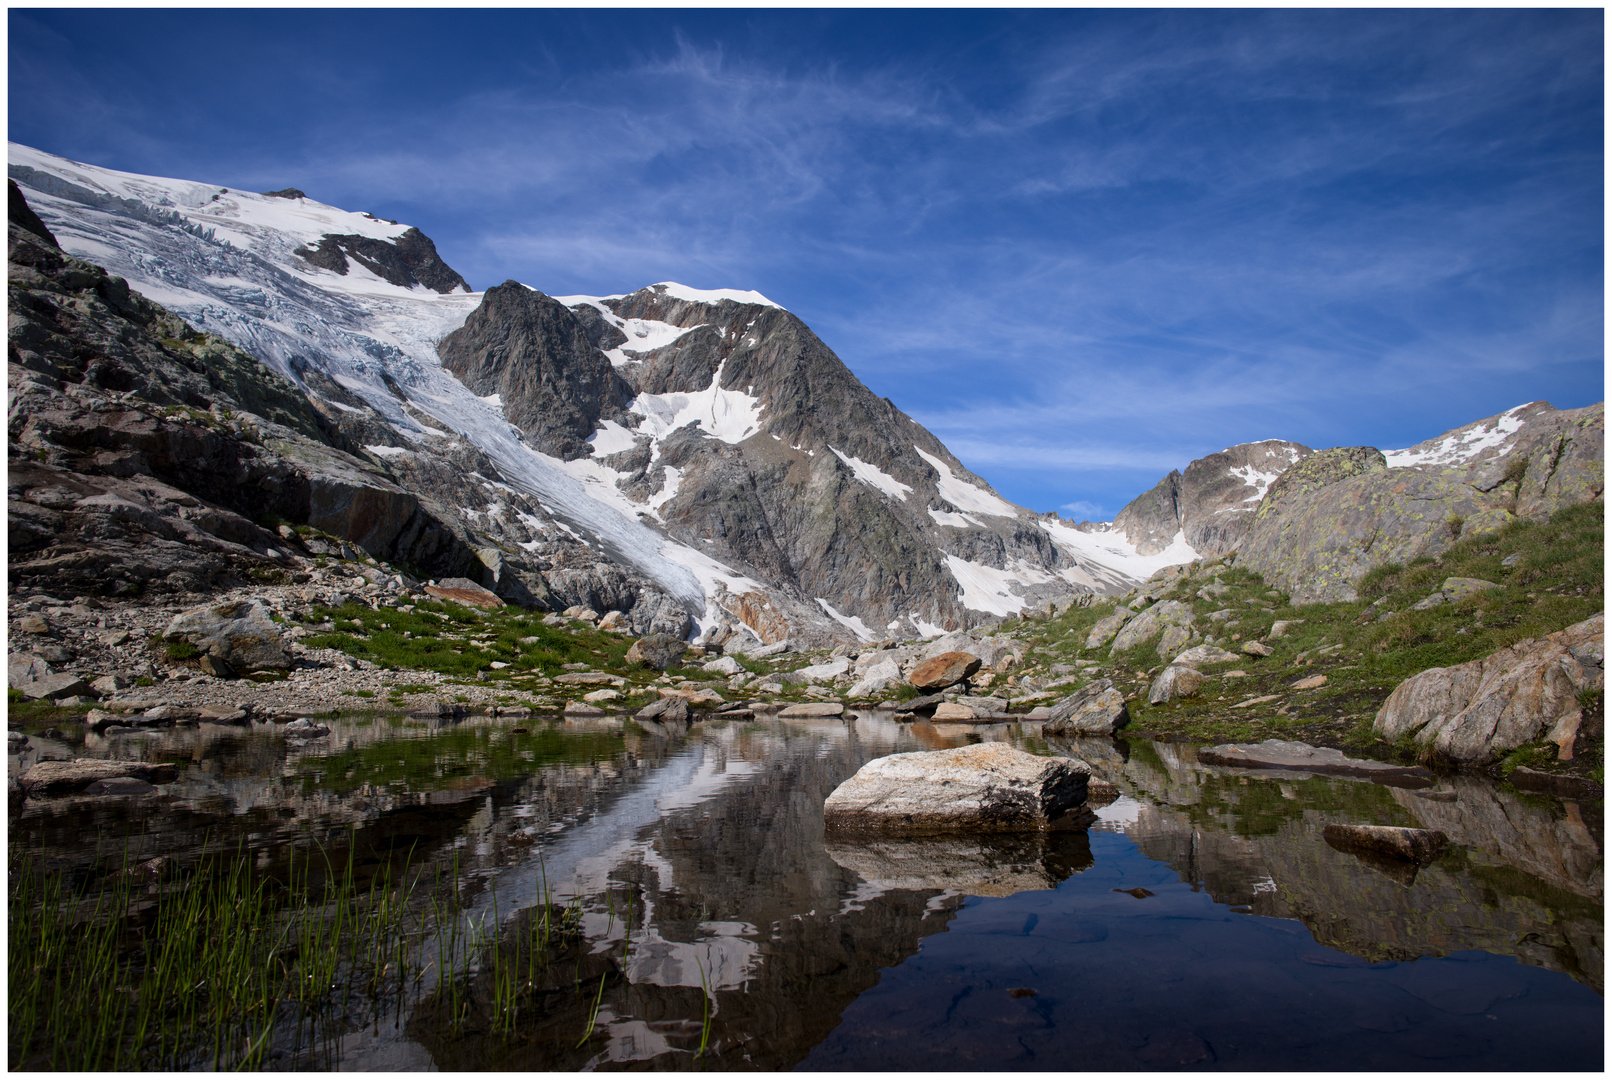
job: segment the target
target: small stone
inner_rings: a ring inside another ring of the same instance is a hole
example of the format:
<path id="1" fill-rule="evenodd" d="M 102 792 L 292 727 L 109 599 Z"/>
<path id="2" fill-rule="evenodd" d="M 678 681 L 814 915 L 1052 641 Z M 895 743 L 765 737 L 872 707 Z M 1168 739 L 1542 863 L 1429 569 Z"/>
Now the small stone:
<path id="1" fill-rule="evenodd" d="M 621 700 L 623 696 L 620 692 L 614 689 L 606 688 L 583 695 L 582 700 L 590 704 L 599 704 L 605 702 Z"/>
<path id="2" fill-rule="evenodd" d="M 1306 620 L 1300 619 L 1293 620 L 1277 620 L 1273 624 L 1269 637 L 1274 638 L 1279 638 L 1284 636 L 1289 628 L 1302 624 Z"/>
<path id="3" fill-rule="evenodd" d="M 1327 684 L 1328 676 L 1321 674 L 1304 678 L 1290 684 L 1290 688 L 1296 690 L 1305 690 L 1316 689 Z"/>
<path id="4" fill-rule="evenodd" d="M 598 706 L 576 701 L 566 702 L 562 713 L 567 716 L 578 717 L 601 717 L 606 715 L 606 710 Z"/>
<path id="5" fill-rule="evenodd" d="M 43 635 L 51 633 L 51 625 L 43 618 L 36 615 L 26 615 L 14 621 L 13 626 L 18 632 L 30 634 Z"/>
<path id="6" fill-rule="evenodd" d="M 621 611 L 609 611 L 598 621 L 598 628 L 605 631 L 627 629 L 627 620 Z"/>
<path id="7" fill-rule="evenodd" d="M 96 635 L 102 646 L 113 648 L 119 647 L 128 643 L 133 636 L 126 630 L 105 630 Z"/>
<path id="8" fill-rule="evenodd" d="M 702 670 L 713 674 L 733 676 L 746 672 L 743 667 L 735 658 L 728 656 L 724 656 L 702 664 Z"/>
<path id="9" fill-rule="evenodd" d="M 1243 643 L 1241 651 L 1247 655 L 1257 657 L 1265 657 L 1271 655 L 1274 650 L 1269 646 L 1260 641 L 1254 640 Z"/>

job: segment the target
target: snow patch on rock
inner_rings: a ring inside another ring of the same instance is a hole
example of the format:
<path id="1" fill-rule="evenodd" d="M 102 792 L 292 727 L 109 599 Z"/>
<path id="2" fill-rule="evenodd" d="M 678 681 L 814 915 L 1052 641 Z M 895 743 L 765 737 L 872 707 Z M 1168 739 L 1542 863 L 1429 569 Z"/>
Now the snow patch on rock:
<path id="1" fill-rule="evenodd" d="M 913 489 L 908 485 L 904 484 L 874 465 L 843 453 L 831 446 L 830 450 L 844 463 L 851 468 L 857 480 L 878 490 L 890 497 L 904 501 Z"/>
<path id="2" fill-rule="evenodd" d="M 1019 509 L 987 490 L 977 487 L 955 474 L 947 463 L 915 446 L 915 451 L 937 472 L 937 487 L 941 496 L 961 511 L 971 511 L 989 516 L 1018 517 Z"/>

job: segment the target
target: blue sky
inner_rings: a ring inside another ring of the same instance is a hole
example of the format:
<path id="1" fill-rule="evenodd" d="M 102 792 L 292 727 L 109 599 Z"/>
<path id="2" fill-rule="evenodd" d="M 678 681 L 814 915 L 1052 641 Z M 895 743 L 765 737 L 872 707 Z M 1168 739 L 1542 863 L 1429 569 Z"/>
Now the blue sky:
<path id="1" fill-rule="evenodd" d="M 96 165 L 259 190 L 295 185 L 322 201 L 419 225 L 477 289 L 511 277 L 553 294 L 626 292 L 658 280 L 758 290 L 801 316 L 873 391 L 892 398 L 1014 502 L 1104 520 L 1169 469 L 1237 442 L 1279 436 L 1312 445 L 1404 446 L 1529 400 L 1577 408 L 1603 399 L 1603 12 L 1596 10 L 1277 11 L 390 11 L 11 10 L 9 14 L 9 138 Z"/>

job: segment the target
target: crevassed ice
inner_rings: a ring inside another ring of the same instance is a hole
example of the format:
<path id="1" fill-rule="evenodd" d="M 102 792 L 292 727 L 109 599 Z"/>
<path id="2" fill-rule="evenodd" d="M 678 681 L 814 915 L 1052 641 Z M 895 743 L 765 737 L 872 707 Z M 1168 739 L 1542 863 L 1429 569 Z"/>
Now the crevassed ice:
<path id="1" fill-rule="evenodd" d="M 872 464 L 841 452 L 833 447 L 828 447 L 841 461 L 851 468 L 857 480 L 872 487 L 893 498 L 904 501 L 913 489 Z"/>
<path id="2" fill-rule="evenodd" d="M 947 463 L 915 446 L 915 452 L 934 468 L 938 476 L 937 485 L 940 495 L 961 511 L 972 511 L 990 516 L 1015 517 L 1019 514 L 1015 507 L 994 494 L 973 485 L 955 474 Z"/>

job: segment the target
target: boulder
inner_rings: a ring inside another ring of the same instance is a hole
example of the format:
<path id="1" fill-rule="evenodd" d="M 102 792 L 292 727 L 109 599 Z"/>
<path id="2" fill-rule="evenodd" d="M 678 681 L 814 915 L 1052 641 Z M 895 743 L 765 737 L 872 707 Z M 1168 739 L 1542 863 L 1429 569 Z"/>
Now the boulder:
<path id="1" fill-rule="evenodd" d="M 1317 674 L 1300 679 L 1290 684 L 1290 689 L 1299 690 L 1317 689 L 1327 684 L 1329 676 L 1322 674 Z"/>
<path id="2" fill-rule="evenodd" d="M 1066 734 L 1073 735 L 1094 734 L 1109 735 L 1129 723 L 1130 719 L 1123 695 L 1115 688 L 1111 680 L 1105 678 L 1096 680 L 1084 688 L 1060 700 L 1050 707 L 1049 716 L 1043 729 L 1046 734 Z"/>
<path id="3" fill-rule="evenodd" d="M 1454 602 L 1479 593 L 1501 588 L 1498 584 L 1483 579 L 1454 577 L 1448 577 L 1439 589 L 1412 606 L 1412 610 L 1424 610 L 1447 603 Z"/>
<path id="4" fill-rule="evenodd" d="M 1123 606 L 1117 606 L 1114 613 L 1098 621 L 1087 636 L 1084 648 L 1089 649 L 1098 648 L 1111 640 L 1127 622 L 1134 618 L 1136 613 Z"/>
<path id="5" fill-rule="evenodd" d="M 1274 650 L 1263 642 L 1254 640 L 1243 643 L 1241 650 L 1243 654 L 1255 657 L 1265 657 L 1271 655 Z"/>
<path id="6" fill-rule="evenodd" d="M 1156 604 L 1127 622 L 1114 638 L 1110 653 L 1118 653 L 1148 640 L 1171 625 L 1189 629 L 1195 613 L 1189 604 L 1180 601 L 1170 600 Z"/>
<path id="7" fill-rule="evenodd" d="M 626 662 L 630 665 L 640 665 L 663 671 L 677 665 L 687 650 L 687 643 L 681 639 L 667 634 L 650 634 L 636 640 L 626 654 Z"/>
<path id="8" fill-rule="evenodd" d="M 562 711 L 566 717 L 601 717 L 606 715 L 606 710 L 598 706 L 576 701 L 572 701 L 565 704 Z"/>
<path id="9" fill-rule="evenodd" d="M 590 704 L 599 704 L 619 700 L 624 696 L 619 691 L 612 688 L 607 688 L 584 694 L 582 700 Z"/>
<path id="10" fill-rule="evenodd" d="M 1604 612 L 1586 620 L 1543 638 L 1524 640 L 1481 659 L 1446 668 L 1431 668 L 1404 681 L 1389 695 L 1374 720 L 1373 731 L 1390 742 L 1411 737 L 1424 757 L 1468 764 L 1486 764 L 1520 746 L 1543 738 L 1579 710 L 1578 693 L 1604 688 Z"/>
<path id="11" fill-rule="evenodd" d="M 671 723 L 687 725 L 690 721 L 691 713 L 689 702 L 675 695 L 662 698 L 638 711 L 634 716 L 634 720 L 667 724 Z"/>
<path id="12" fill-rule="evenodd" d="M 920 690 L 940 690 L 962 681 L 978 671 L 981 663 L 980 658 L 969 653 L 959 652 L 947 652 L 919 663 L 908 675 L 908 682 Z"/>
<path id="13" fill-rule="evenodd" d="M 854 698 L 869 697 L 882 692 L 902 681 L 899 666 L 894 660 L 884 659 L 865 669 L 861 679 L 852 685 L 847 692 L 847 696 Z"/>
<path id="14" fill-rule="evenodd" d="M 709 673 L 731 676 L 743 673 L 747 670 L 732 656 L 725 656 L 702 664 L 702 670 Z"/>
<path id="15" fill-rule="evenodd" d="M 969 721 L 977 718 L 979 714 L 972 706 L 952 701 L 944 701 L 936 706 L 932 719 L 937 722 L 952 721 Z"/>
<path id="16" fill-rule="evenodd" d="M 89 685 L 81 677 L 67 673 L 50 674 L 15 688 L 26 697 L 32 700 L 78 697 L 92 698 L 94 694 Z"/>
<path id="17" fill-rule="evenodd" d="M 505 606 L 505 602 L 494 593 L 468 578 L 449 578 L 438 581 L 435 585 L 426 585 L 422 591 L 432 597 L 453 602 L 461 605 L 487 610 L 493 610 Z"/>
<path id="18" fill-rule="evenodd" d="M 290 738 L 311 739 L 330 735 L 330 730 L 328 726 L 317 723 L 310 718 L 300 717 L 287 723 L 280 728 L 281 733 Z"/>
<path id="19" fill-rule="evenodd" d="M 11 654 L 8 658 L 8 687 L 15 689 L 20 689 L 27 684 L 56 673 L 45 659 L 33 653 L 20 652 Z"/>
<path id="20" fill-rule="evenodd" d="M 1149 692 L 1149 704 L 1155 705 L 1167 703 L 1178 698 L 1195 696 L 1201 690 L 1206 678 L 1191 666 L 1172 664 L 1164 669 L 1151 685 Z"/>
<path id="21" fill-rule="evenodd" d="M 850 670 L 850 660 L 840 656 L 822 664 L 812 665 L 797 670 L 794 674 L 803 678 L 808 682 L 829 681 L 848 674 Z"/>
<path id="22" fill-rule="evenodd" d="M 845 710 L 844 705 L 837 702 L 816 702 L 791 705 L 780 711 L 779 716 L 785 718 L 829 718 L 842 716 Z"/>
<path id="23" fill-rule="evenodd" d="M 1423 787 L 1432 785 L 1433 775 L 1428 769 L 1418 766 L 1402 766 L 1365 759 L 1350 758 L 1337 749 L 1316 747 L 1296 741 L 1270 739 L 1255 744 L 1226 744 L 1201 748 L 1196 752 L 1199 762 L 1206 765 L 1252 769 L 1273 769 L 1361 778 L 1410 787 Z"/>
<path id="24" fill-rule="evenodd" d="M 1274 622 L 1270 632 L 1269 637 L 1274 638 L 1280 638 L 1284 636 L 1289 628 L 1299 625 L 1307 620 L 1302 619 L 1294 619 L 1290 620 L 1278 620 Z"/>
<path id="25" fill-rule="evenodd" d="M 831 830 L 870 830 L 902 833 L 973 832 L 1029 832 L 1063 826 L 1082 827 L 1091 817 L 1078 814 L 1085 801 L 1089 769 L 1071 760 L 1039 757 L 1001 743 L 983 743 L 947 750 L 898 754 L 872 760 L 830 794 L 824 805 L 825 827 Z"/>
<path id="26" fill-rule="evenodd" d="M 256 600 L 195 608 L 180 614 L 169 623 L 164 636 L 169 639 L 185 641 L 207 655 L 224 662 L 236 672 L 289 670 L 293 662 L 288 642 L 272 619 L 268 608 Z"/>
<path id="27" fill-rule="evenodd" d="M 1193 637 L 1192 631 L 1186 627 L 1178 625 L 1168 625 L 1164 630 L 1156 647 L 1157 654 L 1162 658 L 1167 658 L 1175 653 Z"/>
<path id="28" fill-rule="evenodd" d="M 936 707 L 944 700 L 944 696 L 937 694 L 924 695 L 901 702 L 896 707 L 896 713 L 901 714 L 909 714 L 928 711 Z"/>
<path id="29" fill-rule="evenodd" d="M 1330 824 L 1323 828 L 1323 837 L 1329 845 L 1337 849 L 1349 851 L 1362 851 L 1418 863 L 1431 862 L 1448 844 L 1448 838 L 1442 831 L 1386 826 Z"/>
<path id="30" fill-rule="evenodd" d="M 792 651 L 793 643 L 787 639 L 771 644 L 746 651 L 745 655 L 752 659 L 764 659 Z"/>
<path id="31" fill-rule="evenodd" d="M 178 776 L 177 766 L 171 763 L 150 764 L 138 762 L 89 759 L 78 759 L 71 761 L 43 761 L 35 763 L 22 777 L 20 782 L 28 797 L 65 795 L 80 791 L 94 782 L 121 777 L 132 777 L 154 784 L 172 783 Z"/>
<path id="32" fill-rule="evenodd" d="M 1203 644 L 1184 651 L 1169 662 L 1173 665 L 1197 668 L 1205 665 L 1238 661 L 1239 655 L 1213 645 Z"/>
<path id="33" fill-rule="evenodd" d="M 99 677 L 89 684 L 93 690 L 104 697 L 113 695 L 130 688 L 134 685 L 134 680 L 116 674 Z"/>

